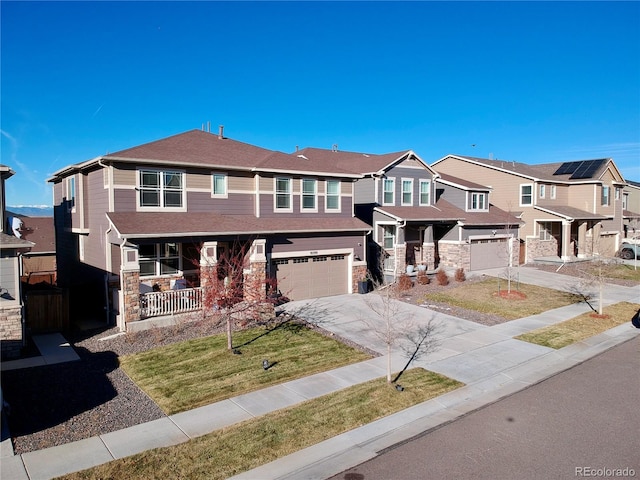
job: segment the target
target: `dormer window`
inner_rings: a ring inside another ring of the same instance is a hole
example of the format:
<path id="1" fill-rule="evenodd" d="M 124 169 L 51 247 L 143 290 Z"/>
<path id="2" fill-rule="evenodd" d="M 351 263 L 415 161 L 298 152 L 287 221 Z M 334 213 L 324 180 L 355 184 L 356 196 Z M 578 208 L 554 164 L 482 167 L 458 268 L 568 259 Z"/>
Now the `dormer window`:
<path id="1" fill-rule="evenodd" d="M 481 210 L 486 211 L 488 208 L 487 197 L 487 193 L 476 192 L 472 192 L 470 196 L 470 201 L 469 210 Z"/>

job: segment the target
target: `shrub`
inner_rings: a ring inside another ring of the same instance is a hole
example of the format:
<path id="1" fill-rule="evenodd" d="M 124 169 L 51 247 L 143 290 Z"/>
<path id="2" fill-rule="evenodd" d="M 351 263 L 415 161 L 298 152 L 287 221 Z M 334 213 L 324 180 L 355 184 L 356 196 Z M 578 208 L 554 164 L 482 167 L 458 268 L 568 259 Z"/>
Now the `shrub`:
<path id="1" fill-rule="evenodd" d="M 444 270 L 440 269 L 439 269 L 436 274 L 436 278 L 438 285 L 443 286 L 445 286 L 449 284 L 449 278 L 447 274 Z"/>
<path id="2" fill-rule="evenodd" d="M 422 285 L 426 285 L 430 283 L 430 280 L 425 270 L 419 270 L 417 274 L 417 282 Z"/>
<path id="3" fill-rule="evenodd" d="M 401 274 L 398 280 L 398 289 L 401 291 L 405 291 L 410 289 L 413 287 L 413 283 L 411 279 L 408 275 L 405 274 Z"/>
<path id="4" fill-rule="evenodd" d="M 466 280 L 466 276 L 463 268 L 458 268 L 455 273 L 455 280 L 458 282 L 463 282 Z"/>

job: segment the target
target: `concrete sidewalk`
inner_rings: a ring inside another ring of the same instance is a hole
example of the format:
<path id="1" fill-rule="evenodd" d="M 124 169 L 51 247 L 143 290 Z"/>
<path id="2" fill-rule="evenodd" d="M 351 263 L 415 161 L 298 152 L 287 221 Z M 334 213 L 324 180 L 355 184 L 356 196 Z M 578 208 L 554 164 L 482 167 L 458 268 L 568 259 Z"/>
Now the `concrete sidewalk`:
<path id="1" fill-rule="evenodd" d="M 402 305 L 423 322 L 434 318 L 444 326 L 439 335 L 442 348 L 416 364 L 464 382 L 464 387 L 325 441 L 235 477 L 239 479 L 325 479 L 373 457 L 381 450 L 445 423 L 569 368 L 639 334 L 629 322 L 594 337 L 558 350 L 542 347 L 513 339 L 514 335 L 573 317 L 590 309 L 584 304 L 571 305 L 533 316 L 489 327 L 412 305 Z M 133 427 L 61 446 L 15 456 L 2 457 L 2 479 L 48 479 L 155 448 L 177 444 L 224 427 L 359 383 L 384 376 L 386 372 L 386 356 L 373 359 L 289 382 Z M 379 352 L 386 350 L 361 320 L 367 309 L 363 295 L 343 295 L 315 301 L 306 311 L 327 319 L 323 327 Z M 572 278 L 522 267 L 519 281 L 561 289 L 569 289 Z M 640 302 L 640 288 L 607 286 L 607 303 L 622 301 Z M 401 369 L 407 360 L 398 351 L 391 356 L 395 371 Z M 301 308 L 301 302 L 292 302 L 287 308 Z"/>

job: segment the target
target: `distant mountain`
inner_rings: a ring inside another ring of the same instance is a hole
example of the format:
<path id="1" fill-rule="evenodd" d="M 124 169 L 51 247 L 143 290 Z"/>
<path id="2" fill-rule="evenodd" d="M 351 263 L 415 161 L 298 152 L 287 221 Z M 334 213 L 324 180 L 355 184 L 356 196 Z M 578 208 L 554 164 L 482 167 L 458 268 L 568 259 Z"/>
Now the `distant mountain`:
<path id="1" fill-rule="evenodd" d="M 29 217 L 53 217 L 53 207 L 47 206 L 7 206 L 6 210 L 8 212 Z"/>

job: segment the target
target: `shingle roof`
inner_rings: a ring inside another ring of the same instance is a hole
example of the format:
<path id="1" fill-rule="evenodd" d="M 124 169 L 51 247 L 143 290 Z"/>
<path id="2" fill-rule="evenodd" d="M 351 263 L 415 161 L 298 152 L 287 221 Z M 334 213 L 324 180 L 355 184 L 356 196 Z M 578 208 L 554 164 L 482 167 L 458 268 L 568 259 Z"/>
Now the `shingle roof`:
<path id="1" fill-rule="evenodd" d="M 334 217 L 301 218 L 286 216 L 279 218 L 257 218 L 251 215 L 228 215 L 216 213 L 201 212 L 195 213 L 153 212 L 122 212 L 118 213 L 110 212 L 107 216 L 121 236 L 127 238 L 197 236 L 222 235 L 248 235 L 313 232 L 362 231 L 368 231 L 371 227 L 360 220 L 352 217 Z"/>
<path id="2" fill-rule="evenodd" d="M 533 207 L 539 210 L 547 211 L 562 217 L 579 220 L 602 220 L 610 218 L 604 215 L 597 214 L 569 206 L 548 205 L 540 204 Z"/>
<path id="3" fill-rule="evenodd" d="M 51 253 L 55 252 L 55 236 L 54 221 L 53 217 L 32 217 L 20 216 L 23 222 L 24 238 L 29 241 L 33 242 L 35 244 L 30 253 Z"/>
<path id="4" fill-rule="evenodd" d="M 29 248 L 33 246 L 32 242 L 22 239 L 20 239 L 12 235 L 8 235 L 4 233 L 0 232 L 0 249 L 16 249 Z"/>
<path id="5" fill-rule="evenodd" d="M 408 154 L 410 150 L 383 154 L 373 154 L 342 151 L 337 151 L 314 148 L 306 148 L 292 154 L 297 157 L 301 155 L 313 163 L 321 164 L 325 167 L 335 171 L 344 171 L 356 174 L 363 174 L 376 172 L 390 165 L 395 161 Z"/>
<path id="6" fill-rule="evenodd" d="M 473 190 L 488 191 L 492 189 L 484 185 L 479 184 L 457 177 L 451 175 L 445 174 L 438 172 L 438 174 L 443 181 L 458 185 L 466 189 Z M 441 180 L 436 180 L 437 182 Z"/>

